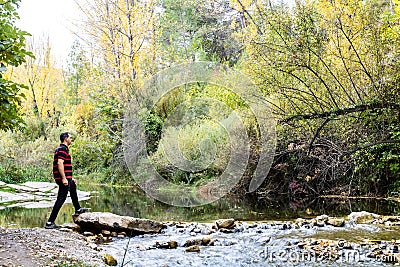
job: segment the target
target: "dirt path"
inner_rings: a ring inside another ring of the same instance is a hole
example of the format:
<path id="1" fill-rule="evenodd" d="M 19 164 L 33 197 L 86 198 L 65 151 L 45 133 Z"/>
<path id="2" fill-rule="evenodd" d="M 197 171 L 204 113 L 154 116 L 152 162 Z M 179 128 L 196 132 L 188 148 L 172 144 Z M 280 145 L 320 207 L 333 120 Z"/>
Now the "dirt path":
<path id="1" fill-rule="evenodd" d="M 90 247 L 84 236 L 77 233 L 69 232 L 64 232 L 57 230 L 50 230 L 39 228 L 27 229 L 0 229 L 0 266 L 22 266 L 26 267 L 47 266 L 56 266 L 63 263 L 67 266 L 104 266 L 101 254 L 101 252 L 97 251 Z"/>

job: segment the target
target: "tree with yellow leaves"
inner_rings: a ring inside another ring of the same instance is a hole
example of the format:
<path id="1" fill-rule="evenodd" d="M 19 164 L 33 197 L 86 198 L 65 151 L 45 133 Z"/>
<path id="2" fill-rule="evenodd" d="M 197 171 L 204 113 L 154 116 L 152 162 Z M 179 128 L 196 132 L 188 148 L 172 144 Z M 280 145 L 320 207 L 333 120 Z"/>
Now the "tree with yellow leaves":
<path id="1" fill-rule="evenodd" d="M 289 142 L 294 142 L 299 149 L 293 149 L 291 144 L 289 153 L 295 153 L 304 150 L 304 155 L 297 162 L 308 161 L 305 166 L 296 167 L 297 177 L 291 177 L 292 182 L 302 184 L 314 193 L 337 185 L 337 178 L 349 176 L 350 169 L 368 181 L 365 187 L 354 187 L 357 192 L 372 190 L 379 193 L 387 189 L 398 177 L 400 170 L 395 160 L 397 156 L 385 156 L 399 154 L 398 115 L 400 111 L 400 98 L 397 74 L 400 69 L 399 61 L 398 8 L 395 2 L 375 0 L 332 1 L 328 0 L 297 2 L 295 7 L 291 8 L 282 4 L 272 4 L 267 1 L 257 1 L 247 2 L 239 0 L 231 0 L 242 8 L 248 23 L 246 28 L 239 36 L 245 48 L 245 54 L 241 62 L 242 70 L 251 75 L 262 90 L 268 95 L 276 117 L 280 123 L 279 127 L 282 138 L 281 149 L 285 149 Z M 372 170 L 373 161 L 363 161 L 371 151 L 376 164 Z M 304 179 L 309 176 L 321 179 Z M 331 159 L 324 163 L 324 156 Z M 329 155 L 321 156 L 321 151 Z"/>
<path id="2" fill-rule="evenodd" d="M 55 67 L 55 63 L 51 53 L 51 46 L 48 38 L 36 41 L 32 38 L 27 41 L 27 49 L 33 52 L 35 56 L 34 58 L 27 58 L 26 62 L 19 67 L 11 70 L 10 75 L 17 81 L 28 86 L 23 91 L 26 98 L 23 104 L 23 111 L 27 118 L 31 118 L 39 125 L 39 136 L 46 136 L 46 123 L 53 119 L 57 120 L 58 112 L 62 112 L 67 109 L 63 100 L 65 96 L 63 93 L 64 88 L 64 83 L 62 75 L 62 70 Z"/>
<path id="3" fill-rule="evenodd" d="M 97 52 L 97 59 L 102 65 L 107 76 L 104 80 L 109 84 L 110 93 L 122 100 L 126 98 L 129 89 L 133 88 L 138 77 L 146 74 L 141 73 L 140 67 L 138 63 L 139 59 L 151 51 L 152 44 L 152 36 L 154 33 L 156 1 L 144 1 L 122 0 L 113 1 L 109 0 L 102 0 L 100 1 L 75 1 L 86 18 L 83 26 L 84 32 L 81 37 L 88 43 L 93 44 L 92 46 Z"/>

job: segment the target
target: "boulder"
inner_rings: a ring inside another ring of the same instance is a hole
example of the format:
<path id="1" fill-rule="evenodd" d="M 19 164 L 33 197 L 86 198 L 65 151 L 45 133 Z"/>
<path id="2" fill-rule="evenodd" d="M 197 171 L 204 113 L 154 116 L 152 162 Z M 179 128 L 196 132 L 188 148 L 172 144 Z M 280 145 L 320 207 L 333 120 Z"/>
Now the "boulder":
<path id="1" fill-rule="evenodd" d="M 345 220 L 342 218 L 336 218 L 330 217 L 326 222 L 327 225 L 331 225 L 335 227 L 343 227 L 345 224 Z"/>
<path id="2" fill-rule="evenodd" d="M 329 216 L 324 214 L 323 215 L 317 216 L 315 219 L 316 223 L 314 224 L 319 227 L 324 227 L 326 224 L 329 218 Z"/>
<path id="3" fill-rule="evenodd" d="M 163 224 L 159 222 L 146 219 L 137 218 L 126 216 L 122 216 L 107 212 L 91 212 L 87 213 L 83 213 L 78 216 L 73 216 L 74 222 L 79 225 L 82 230 L 85 231 L 101 232 L 103 230 L 107 230 L 113 232 L 120 232 L 124 231 L 130 235 L 134 235 L 152 233 L 159 233 L 163 227 Z"/>
<path id="4" fill-rule="evenodd" d="M 178 243 L 177 242 L 172 240 L 173 241 L 169 241 L 166 243 L 168 243 L 170 248 L 174 249 L 178 247 Z"/>
<path id="5" fill-rule="evenodd" d="M 178 247 L 178 243 L 177 242 L 172 240 L 173 241 L 163 242 L 156 242 L 155 247 L 161 249 L 176 249 Z"/>
<path id="6" fill-rule="evenodd" d="M 198 245 L 194 245 L 192 246 L 191 246 L 185 249 L 187 250 L 184 251 L 191 252 L 200 252 L 200 247 Z"/>
<path id="7" fill-rule="evenodd" d="M 74 223 L 66 223 L 60 226 L 63 228 L 71 229 L 72 231 L 79 232 L 80 228 L 79 225 L 78 225 Z"/>
<path id="8" fill-rule="evenodd" d="M 210 237 L 206 236 L 208 237 L 205 237 L 200 239 L 186 240 L 186 241 L 183 246 L 186 247 L 188 247 L 196 245 L 208 246 L 209 245 L 211 241 Z"/>
<path id="9" fill-rule="evenodd" d="M 104 254 L 103 257 L 105 264 L 109 266 L 117 266 L 117 261 L 112 255 L 108 254 Z"/>
<path id="10" fill-rule="evenodd" d="M 234 225 L 235 220 L 233 219 L 219 219 L 221 220 L 217 220 L 215 223 L 217 227 L 217 229 L 231 229 L 235 227 L 235 223 Z"/>
<path id="11" fill-rule="evenodd" d="M 111 236 L 111 232 L 107 230 L 102 230 L 101 233 L 105 236 Z"/>
<path id="12" fill-rule="evenodd" d="M 308 224 L 308 221 L 305 219 L 301 218 L 297 218 L 294 222 L 295 224 L 301 227 L 302 226 Z"/>
<path id="13" fill-rule="evenodd" d="M 362 212 L 352 212 L 348 217 L 349 220 L 354 222 L 358 224 L 368 224 L 373 222 L 381 217 L 381 216 L 376 214 L 364 211 L 360 211 Z"/>
<path id="14" fill-rule="evenodd" d="M 386 216 L 382 217 L 382 223 L 391 222 L 400 222 L 400 216 Z"/>

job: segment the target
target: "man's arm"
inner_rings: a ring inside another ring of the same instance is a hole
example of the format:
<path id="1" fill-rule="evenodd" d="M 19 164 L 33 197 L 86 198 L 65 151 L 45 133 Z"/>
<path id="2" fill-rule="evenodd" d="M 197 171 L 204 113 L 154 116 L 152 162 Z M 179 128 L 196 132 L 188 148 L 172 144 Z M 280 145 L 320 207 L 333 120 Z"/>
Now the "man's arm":
<path id="1" fill-rule="evenodd" d="M 68 182 L 65 175 L 64 168 L 64 160 L 62 159 L 58 159 L 57 165 L 58 167 L 59 172 L 61 176 L 62 182 L 65 186 L 68 186 Z"/>

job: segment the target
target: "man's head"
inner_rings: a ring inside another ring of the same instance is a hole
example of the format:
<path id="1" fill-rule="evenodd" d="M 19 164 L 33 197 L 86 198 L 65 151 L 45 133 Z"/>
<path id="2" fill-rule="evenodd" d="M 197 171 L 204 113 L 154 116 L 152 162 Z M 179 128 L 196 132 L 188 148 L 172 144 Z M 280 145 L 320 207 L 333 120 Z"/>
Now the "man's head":
<path id="1" fill-rule="evenodd" d="M 62 134 L 61 132 L 60 139 L 61 143 L 66 143 L 68 145 L 72 142 L 72 138 L 69 132 L 63 132 Z"/>

